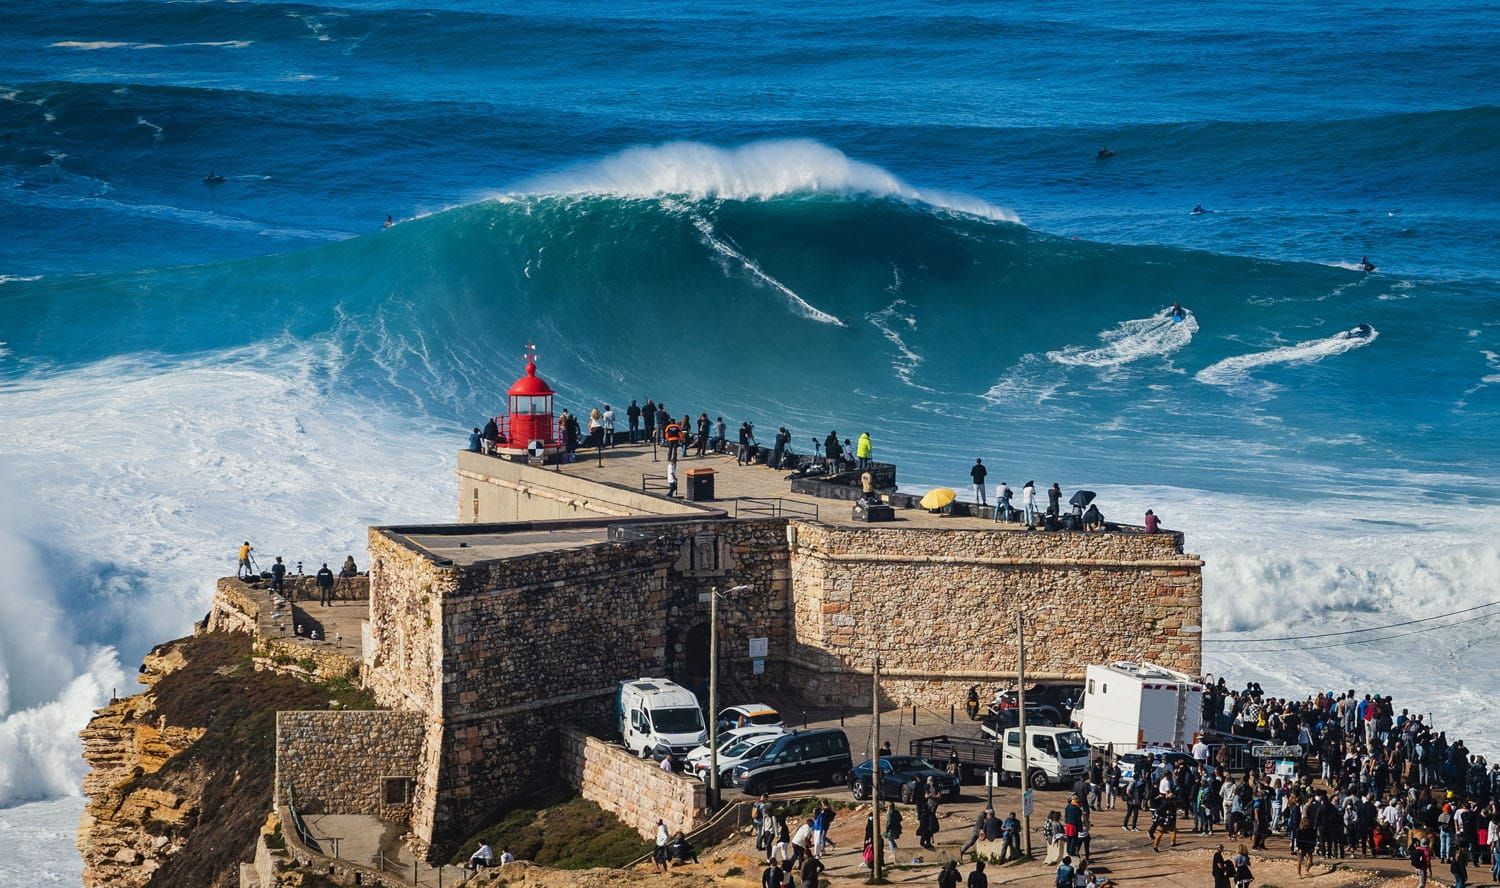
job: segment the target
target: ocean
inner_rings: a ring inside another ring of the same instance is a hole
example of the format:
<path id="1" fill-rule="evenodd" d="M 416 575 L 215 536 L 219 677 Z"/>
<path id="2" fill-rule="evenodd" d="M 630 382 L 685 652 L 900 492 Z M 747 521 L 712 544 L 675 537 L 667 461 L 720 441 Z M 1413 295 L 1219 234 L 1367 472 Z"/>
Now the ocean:
<path id="1" fill-rule="evenodd" d="M 1492 603 L 1500 603 L 1500 300 L 1500 3 L 851 3 L 739 5 L 385 0 L 325 3 L 17 0 L 0 22 L 0 400 L 0 877 L 78 884 L 71 830 L 83 768 L 76 733 L 155 643 L 189 632 L 241 540 L 308 565 L 360 555 L 365 525 L 453 517 L 453 452 L 502 401 L 527 341 L 538 345 L 541 370 L 572 409 L 638 399 L 794 432 L 794 444 L 867 430 L 907 487 L 962 486 L 977 455 L 997 480 L 1097 490 L 1106 517 L 1134 522 L 1151 507 L 1204 558 L 1207 668 L 1287 695 L 1346 688 L 1387 693 L 1493 756 L 1499 680 Z"/>

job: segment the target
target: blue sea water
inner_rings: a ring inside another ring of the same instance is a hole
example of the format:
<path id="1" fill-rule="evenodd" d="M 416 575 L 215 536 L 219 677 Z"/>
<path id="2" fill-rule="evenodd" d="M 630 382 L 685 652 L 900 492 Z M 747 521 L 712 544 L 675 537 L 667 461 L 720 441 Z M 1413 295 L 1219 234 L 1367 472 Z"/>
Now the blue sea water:
<path id="1" fill-rule="evenodd" d="M 1441 717 L 1474 733 L 1500 715 L 1486 622 L 1379 643 L 1263 656 L 1233 653 L 1247 639 L 1317 623 L 1369 627 L 1500 599 L 1497 460 L 1500 455 L 1500 3 L 857 3 L 791 4 L 375 2 L 19 2 L 0 13 L 0 396 L 0 674 L 0 804 L 77 794 L 80 765 L 72 733 L 150 644 L 185 631 L 242 536 L 313 561 L 357 548 L 364 523 L 446 518 L 451 512 L 451 451 L 499 402 L 528 340 L 571 407 L 648 398 L 810 437 L 868 430 L 912 486 L 958 483 L 977 454 L 1009 480 L 1099 488 L 1111 518 L 1155 508 L 1205 556 L 1210 663 L 1287 687 L 1380 683 L 1414 696 L 1446 674 Z M 1176 300 L 1192 312 L 1180 326 L 1163 313 Z"/>

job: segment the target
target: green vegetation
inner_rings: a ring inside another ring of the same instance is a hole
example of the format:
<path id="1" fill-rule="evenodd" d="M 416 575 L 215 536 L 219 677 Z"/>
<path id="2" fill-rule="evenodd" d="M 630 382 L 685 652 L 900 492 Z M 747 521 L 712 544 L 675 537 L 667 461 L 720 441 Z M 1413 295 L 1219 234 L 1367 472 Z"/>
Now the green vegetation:
<path id="1" fill-rule="evenodd" d="M 740 876 L 744 874 L 743 867 L 735 866 L 728 869 L 724 874 L 725 878 L 730 878 Z"/>
<path id="2" fill-rule="evenodd" d="M 506 848 L 519 859 L 559 869 L 578 869 L 622 866 L 649 852 L 650 846 L 636 831 L 590 801 L 555 790 L 546 795 L 534 798 L 507 812 L 498 822 L 486 827 L 465 840 L 449 862 L 461 866 L 481 841 L 489 842 L 497 857 Z"/>

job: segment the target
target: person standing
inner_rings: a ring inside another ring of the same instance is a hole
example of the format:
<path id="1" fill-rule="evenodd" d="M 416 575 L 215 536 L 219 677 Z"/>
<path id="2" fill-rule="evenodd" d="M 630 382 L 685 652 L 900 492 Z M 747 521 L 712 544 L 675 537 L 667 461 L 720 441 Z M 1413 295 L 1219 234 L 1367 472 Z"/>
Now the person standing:
<path id="1" fill-rule="evenodd" d="M 253 576 L 253 569 L 251 565 L 251 554 L 254 550 L 248 541 L 244 541 L 238 551 L 238 560 L 237 577 L 242 578 L 247 578 Z"/>
<path id="2" fill-rule="evenodd" d="M 966 888 L 989 888 L 988 878 L 985 874 L 985 863 L 982 861 L 976 861 L 974 870 L 969 875 L 966 884 Z"/>
<path id="3" fill-rule="evenodd" d="M 1428 840 L 1423 839 L 1419 845 L 1412 848 L 1410 852 L 1410 862 L 1417 874 L 1417 888 L 1426 888 L 1431 872 L 1431 855 L 1428 845 Z"/>
<path id="4" fill-rule="evenodd" d="M 590 414 L 588 427 L 589 431 L 587 442 L 588 446 L 599 447 L 603 447 L 603 421 L 601 411 L 597 408 L 592 408 Z"/>
<path id="5" fill-rule="evenodd" d="M 872 442 L 868 432 L 862 432 L 856 445 L 856 455 L 858 467 L 861 471 L 868 469 L 871 463 L 872 451 Z"/>
<path id="6" fill-rule="evenodd" d="M 647 442 L 656 442 L 655 429 L 657 411 L 657 406 L 653 400 L 649 398 L 642 409 L 642 420 L 644 437 Z"/>
<path id="7" fill-rule="evenodd" d="M 1012 491 L 1006 482 L 1002 481 L 997 486 L 997 503 L 994 513 L 994 522 L 1009 522 L 1010 518 Z"/>
<path id="8" fill-rule="evenodd" d="M 271 568 L 272 576 L 270 590 L 276 594 L 283 594 L 284 580 L 287 569 L 280 556 L 276 556 L 274 563 Z"/>
<path id="9" fill-rule="evenodd" d="M 1075 884 L 1075 870 L 1072 864 L 1071 856 L 1064 856 L 1055 874 L 1055 884 L 1056 888 L 1069 888 Z"/>
<path id="10" fill-rule="evenodd" d="M 499 435 L 499 431 L 497 422 L 495 418 L 491 417 L 486 423 L 481 434 L 482 444 L 482 450 L 486 455 L 493 454 L 498 445 Z"/>
<path id="11" fill-rule="evenodd" d="M 1211 872 L 1214 888 L 1231 888 L 1231 881 L 1234 871 L 1234 866 L 1226 856 L 1223 845 L 1219 844 L 1212 859 Z"/>
<path id="12" fill-rule="evenodd" d="M 628 424 L 629 442 L 634 445 L 638 440 L 640 420 L 642 412 L 635 399 L 632 399 L 626 411 Z"/>
<path id="13" fill-rule="evenodd" d="M 316 574 L 315 581 L 320 593 L 320 606 L 331 606 L 334 583 L 334 575 L 327 563 L 323 563 L 321 568 Z"/>
<path id="14" fill-rule="evenodd" d="M 710 423 L 706 413 L 701 413 L 696 422 L 696 455 L 699 459 L 703 457 L 707 449 L 710 432 Z"/>
<path id="15" fill-rule="evenodd" d="M 656 873 L 666 873 L 668 852 L 667 847 L 670 841 L 670 834 L 663 820 L 659 819 L 656 826 L 655 845 L 653 852 L 653 863 Z"/>
<path id="16" fill-rule="evenodd" d="M 714 438 L 711 444 L 711 449 L 717 453 L 724 452 L 727 442 L 727 433 L 726 424 L 722 416 L 716 418 L 714 426 Z"/>
<path id="17" fill-rule="evenodd" d="M 1251 867 L 1251 859 L 1245 845 L 1241 844 L 1232 862 L 1234 869 L 1234 879 L 1236 888 L 1249 888 L 1254 879 Z"/>
<path id="18" fill-rule="evenodd" d="M 1177 843 L 1177 805 L 1170 791 L 1162 796 L 1160 809 L 1156 814 L 1156 819 L 1152 826 L 1155 831 L 1155 837 L 1153 841 L 1153 850 L 1159 852 L 1162 840 L 1170 831 L 1171 839 L 1170 847 L 1175 847 Z"/>
<path id="19" fill-rule="evenodd" d="M 1058 483 L 1054 482 L 1047 492 L 1049 504 L 1048 513 L 1055 517 L 1060 517 L 1061 490 Z"/>
<path id="20" fill-rule="evenodd" d="M 603 447 L 610 447 L 614 445 L 616 416 L 610 404 L 606 404 L 603 413 Z"/>
<path id="21" fill-rule="evenodd" d="M 666 479 L 667 487 L 666 496 L 670 498 L 676 497 L 678 484 L 677 473 L 677 466 L 675 460 L 669 460 L 666 465 Z"/>
<path id="22" fill-rule="evenodd" d="M 976 504 L 982 506 L 987 505 L 986 484 L 987 469 L 983 464 L 981 458 L 976 458 L 974 466 L 970 470 Z"/>
<path id="23" fill-rule="evenodd" d="M 671 421 L 671 416 L 663 404 L 657 404 L 655 419 L 657 434 L 662 444 L 665 444 L 665 431 L 668 425 Z"/>
<path id="24" fill-rule="evenodd" d="M 940 871 L 937 880 L 938 888 L 960 888 L 960 881 L 962 877 L 957 868 L 957 862 L 950 860 L 943 867 Z"/>
<path id="25" fill-rule="evenodd" d="M 1036 513 L 1036 493 L 1034 481 L 1028 480 L 1024 485 L 1021 493 L 1025 524 L 1029 528 L 1033 526 Z"/>
<path id="26" fill-rule="evenodd" d="M 668 419 L 663 428 L 662 435 L 667 448 L 667 460 L 669 464 L 675 463 L 678 457 L 683 429 L 682 425 L 674 420 Z"/>
<path id="27" fill-rule="evenodd" d="M 1454 888 L 1468 888 L 1468 853 L 1466 849 L 1459 848 L 1453 852 L 1449 867 L 1454 880 Z"/>

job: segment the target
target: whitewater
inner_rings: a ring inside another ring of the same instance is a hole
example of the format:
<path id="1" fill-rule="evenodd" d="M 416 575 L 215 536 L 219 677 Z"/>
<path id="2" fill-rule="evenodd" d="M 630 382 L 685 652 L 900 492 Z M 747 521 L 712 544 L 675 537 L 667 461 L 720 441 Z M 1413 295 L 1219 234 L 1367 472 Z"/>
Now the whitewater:
<path id="1" fill-rule="evenodd" d="M 1388 692 L 1493 757 L 1496 644 L 1490 612 L 1322 642 L 1256 640 L 1387 626 L 1500 601 L 1500 482 L 1499 288 L 1500 28 L 1487 8 L 1444 2 L 1384 9 L 1379 27 L 1329 30 L 1327 22 L 1369 18 L 1358 3 L 1275 9 L 1154 4 L 763 5 L 752 21 L 732 9 L 633 3 L 566 7 L 523 0 L 503 13 L 461 1 L 314 4 L 35 1 L 0 18 L 0 210 L 12 223 L 0 248 L 0 722 L 0 880 L 78 884 L 73 838 L 83 769 L 76 732 L 111 693 L 126 693 L 149 646 L 189 632 L 242 539 L 308 566 L 362 554 L 367 524 L 452 518 L 452 455 L 512 380 L 519 347 L 534 340 L 565 407 L 652 397 L 808 437 L 868 429 L 907 487 L 960 486 L 977 455 L 1001 478 L 1095 489 L 1110 519 L 1134 520 L 1151 507 L 1205 559 L 1205 668 L 1282 694 L 1347 689 Z M 1215 58 L 1215 89 L 1180 75 Z M 1173 326 L 1165 310 L 1179 300 L 1191 313 Z"/>

